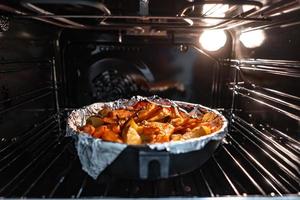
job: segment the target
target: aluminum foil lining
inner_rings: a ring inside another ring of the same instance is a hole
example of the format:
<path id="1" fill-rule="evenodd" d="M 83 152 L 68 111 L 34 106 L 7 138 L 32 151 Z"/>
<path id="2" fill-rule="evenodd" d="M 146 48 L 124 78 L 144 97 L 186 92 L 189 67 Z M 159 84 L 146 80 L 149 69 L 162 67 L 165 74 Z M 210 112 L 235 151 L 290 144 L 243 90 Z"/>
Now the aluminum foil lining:
<path id="1" fill-rule="evenodd" d="M 214 112 L 222 118 L 223 122 L 222 128 L 218 131 L 209 135 L 183 141 L 174 141 L 163 143 L 151 144 L 147 144 L 148 147 L 154 150 L 164 150 L 174 154 L 185 153 L 202 149 L 210 140 L 222 140 L 227 132 L 227 120 L 217 111 L 198 104 L 187 103 L 178 101 L 173 101 L 166 99 L 160 98 L 156 96 L 148 97 L 135 96 L 130 99 L 121 99 L 113 102 L 95 103 L 80 109 L 73 110 L 69 115 L 67 120 L 66 135 L 75 138 L 75 143 L 77 151 L 83 170 L 87 172 L 90 176 L 96 179 L 101 172 L 115 160 L 118 156 L 128 145 L 126 144 L 116 143 L 104 141 L 102 139 L 94 138 L 88 134 L 78 131 L 78 127 L 85 125 L 87 118 L 98 113 L 99 110 L 105 107 L 109 107 L 114 109 L 123 108 L 133 105 L 139 101 L 146 100 L 162 106 L 175 106 L 194 117 L 200 116 L 203 113 L 210 111 Z"/>

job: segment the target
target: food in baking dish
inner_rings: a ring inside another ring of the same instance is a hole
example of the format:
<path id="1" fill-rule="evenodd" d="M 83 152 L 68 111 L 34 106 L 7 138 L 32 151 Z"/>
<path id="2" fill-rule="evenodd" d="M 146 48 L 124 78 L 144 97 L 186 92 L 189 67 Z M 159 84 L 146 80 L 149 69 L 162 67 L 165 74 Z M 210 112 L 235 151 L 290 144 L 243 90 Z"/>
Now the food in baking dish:
<path id="1" fill-rule="evenodd" d="M 91 116 L 86 120 L 86 124 L 83 126 L 78 128 L 79 131 L 87 133 L 96 138 L 100 138 L 105 141 L 124 143 L 132 145 L 162 143 L 172 141 L 182 141 L 211 134 L 221 129 L 223 122 L 221 117 L 214 112 L 208 111 L 196 117 L 192 116 L 183 110 L 176 106 L 164 106 L 144 100 L 143 100 L 125 108 L 113 109 L 109 107 L 104 107 L 99 111 L 97 115 Z"/>

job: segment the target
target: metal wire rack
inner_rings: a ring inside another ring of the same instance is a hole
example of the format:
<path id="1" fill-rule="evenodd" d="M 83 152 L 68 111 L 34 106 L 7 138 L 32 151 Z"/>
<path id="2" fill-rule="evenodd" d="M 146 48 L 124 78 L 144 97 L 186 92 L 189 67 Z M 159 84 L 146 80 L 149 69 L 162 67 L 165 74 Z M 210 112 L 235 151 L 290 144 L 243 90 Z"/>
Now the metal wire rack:
<path id="1" fill-rule="evenodd" d="M 243 196 L 259 195 L 280 196 L 287 194 L 299 195 L 300 183 L 299 141 L 273 127 L 263 124 L 257 127 L 244 119 L 243 113 L 234 113 L 223 109 L 223 114 L 231 119 L 229 133 L 222 144 L 210 159 L 200 168 L 188 174 L 164 180 L 150 181 L 140 181 L 119 179 L 104 173 L 95 181 L 81 169 L 72 138 L 63 137 L 64 133 L 60 128 L 64 124 L 63 120 L 59 120 L 55 111 L 51 111 L 29 128 L 10 140 L 0 140 L 0 196 L 9 197 L 111 197 L 154 197 L 187 196 L 209 196 L 213 197 L 226 195 Z M 257 86 L 252 90 L 245 86 L 237 84 L 234 90 L 240 96 L 246 96 L 254 101 L 259 101 L 263 98 L 270 101 L 264 103 L 273 108 L 276 103 L 279 109 L 286 111 L 282 115 L 297 117 L 297 105 L 290 100 L 299 100 L 299 98 L 280 92 Z M 248 67 L 256 68 L 262 65 L 265 67 L 269 66 L 267 73 L 276 72 L 280 69 L 293 70 L 288 73 L 281 73 L 282 76 L 294 77 L 294 70 L 298 70 L 299 62 L 274 62 L 266 60 L 247 60 L 240 62 L 232 60 L 231 67 L 238 69 Z M 26 98 L 37 101 L 40 93 L 45 94 L 53 87 L 45 87 L 24 93 L 10 100 L 18 102 L 1 110 L 2 113 L 14 110 L 28 101 L 17 101 Z M 279 106 L 288 106 L 291 110 L 281 108 Z M 59 110 L 64 113 L 70 109 Z"/>
<path id="2" fill-rule="evenodd" d="M 210 196 L 235 195 L 239 196 L 256 195 L 273 195 L 296 194 L 299 190 L 300 177 L 299 170 L 299 142 L 293 140 L 287 136 L 283 139 L 289 144 L 284 145 L 274 141 L 270 143 L 268 134 L 279 135 L 275 130 L 262 133 L 242 119 L 237 116 L 232 124 L 230 133 L 223 144 L 209 161 L 201 168 L 191 173 L 175 178 L 156 181 L 137 181 L 120 179 L 103 175 L 96 181 L 89 177 L 81 168 L 80 163 L 75 153 L 74 146 L 71 138 L 57 138 L 58 126 L 54 118 L 50 117 L 39 122 L 35 128 L 29 130 L 15 142 L 1 142 L 0 152 L 1 156 L 1 164 L 0 173 L 2 177 L 0 191 L 1 196 L 12 197 L 22 196 L 31 197 L 89 197 L 93 196 L 134 197 L 190 196 Z M 265 148 L 261 149 L 262 144 Z M 286 157 L 292 158 L 287 160 Z"/>
<path id="3" fill-rule="evenodd" d="M 53 24 L 60 27 L 79 29 L 93 29 L 110 30 L 143 29 L 146 27 L 150 27 L 155 30 L 165 30 L 169 31 L 174 30 L 187 30 L 212 29 L 217 28 L 222 29 L 234 27 L 242 22 L 244 23 L 269 21 L 269 19 L 260 14 L 258 14 L 263 5 L 257 1 L 237 1 L 233 0 L 229 1 L 204 1 L 180 1 L 182 8 L 178 9 L 174 15 L 153 15 L 151 1 L 140 0 L 138 13 L 134 14 L 125 13 L 120 15 L 110 10 L 110 5 L 93 1 L 59 1 L 37 0 L 24 0 L 20 2 L 23 7 L 22 11 L 14 8 L 9 5 L 1 5 L 0 9 L 7 12 L 14 14 L 14 17 L 31 18 Z M 82 11 L 93 8 L 95 12 L 85 13 Z M 76 9 L 70 12 L 70 7 L 80 7 L 81 10 Z"/>

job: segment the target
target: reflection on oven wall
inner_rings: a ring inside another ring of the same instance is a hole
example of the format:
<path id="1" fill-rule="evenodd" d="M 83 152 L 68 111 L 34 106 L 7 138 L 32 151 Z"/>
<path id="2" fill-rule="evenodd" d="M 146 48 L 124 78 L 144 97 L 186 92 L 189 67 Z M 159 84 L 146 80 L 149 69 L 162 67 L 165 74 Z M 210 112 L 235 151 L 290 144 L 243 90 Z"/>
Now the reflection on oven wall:
<path id="1" fill-rule="evenodd" d="M 27 22 L 19 20 L 10 23 L 8 31 L 0 32 L 0 120 L 0 133 L 1 141 L 9 141 L 11 138 L 14 142 L 18 134 L 32 128 L 36 122 L 50 117 L 48 116 L 55 113 L 52 88 L 52 76 L 51 71 L 52 65 L 50 61 L 53 57 L 53 39 L 56 30 L 46 26 L 42 28 L 38 27 L 34 22 Z"/>
<path id="2" fill-rule="evenodd" d="M 238 72 L 238 79 L 236 80 L 235 95 L 235 111 L 235 119 L 244 119 L 243 123 L 256 127 L 257 131 L 270 133 L 274 132 L 287 134 L 293 138 L 299 140 L 300 138 L 300 118 L 299 113 L 300 109 L 299 98 L 300 94 L 299 75 L 299 61 L 300 53 L 299 51 L 300 39 L 296 36 L 300 34 L 300 26 L 296 24 L 291 26 L 277 26 L 269 28 L 244 29 L 236 33 L 237 42 L 235 47 L 236 59 L 232 59 L 232 66 L 235 65 Z"/>
<path id="3" fill-rule="evenodd" d="M 167 40 L 159 43 L 155 40 L 136 44 L 127 43 L 125 42 L 121 45 L 117 43 L 108 45 L 104 43 L 100 44 L 95 43 L 81 44 L 76 44 L 76 39 L 74 36 L 72 42 L 71 40 L 66 48 L 65 57 L 69 58 L 66 62 L 68 77 L 71 81 L 66 82 L 77 85 L 77 87 L 69 86 L 70 102 L 70 106 L 80 106 L 89 104 L 93 102 L 114 100 L 120 98 L 127 98 L 136 95 L 142 95 L 146 96 L 157 95 L 173 99 L 198 103 L 201 103 L 208 106 L 212 106 L 213 94 L 213 87 L 215 79 L 217 67 L 217 62 L 197 50 L 194 46 L 200 44 L 186 45 L 180 43 L 174 44 Z M 229 53 L 226 51 L 221 51 L 222 57 Z M 87 38 L 92 37 L 85 33 Z"/>

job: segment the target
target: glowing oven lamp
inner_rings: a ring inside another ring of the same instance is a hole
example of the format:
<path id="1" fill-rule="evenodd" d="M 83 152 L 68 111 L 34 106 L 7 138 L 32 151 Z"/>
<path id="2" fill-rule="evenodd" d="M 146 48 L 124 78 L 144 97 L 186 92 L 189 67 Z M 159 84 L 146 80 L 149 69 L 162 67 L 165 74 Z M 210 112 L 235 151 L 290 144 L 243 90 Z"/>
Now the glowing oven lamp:
<path id="1" fill-rule="evenodd" d="M 241 34 L 239 39 L 246 48 L 255 48 L 261 46 L 265 39 L 265 34 L 263 30 L 256 30 L 247 32 Z"/>
<path id="2" fill-rule="evenodd" d="M 227 37 L 224 31 L 222 30 L 207 30 L 202 33 L 199 38 L 199 42 L 203 48 L 209 51 L 216 51 L 223 47 L 226 43 L 227 39 Z"/>

